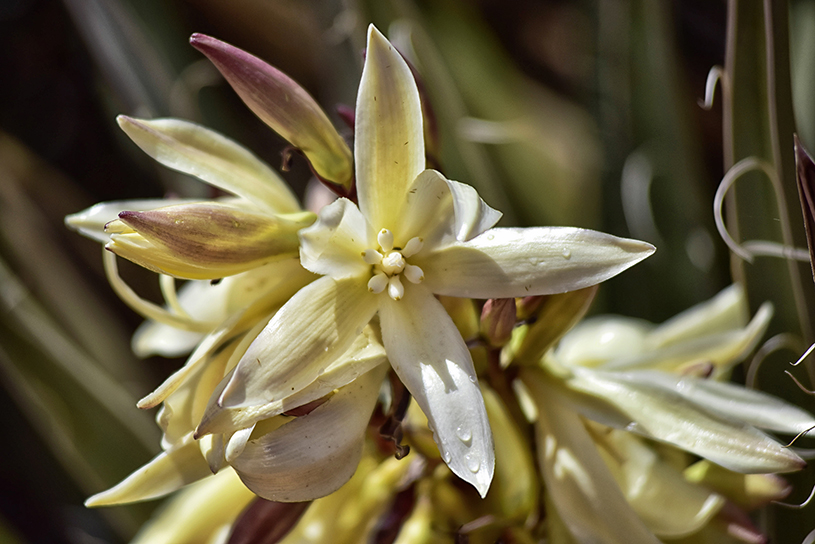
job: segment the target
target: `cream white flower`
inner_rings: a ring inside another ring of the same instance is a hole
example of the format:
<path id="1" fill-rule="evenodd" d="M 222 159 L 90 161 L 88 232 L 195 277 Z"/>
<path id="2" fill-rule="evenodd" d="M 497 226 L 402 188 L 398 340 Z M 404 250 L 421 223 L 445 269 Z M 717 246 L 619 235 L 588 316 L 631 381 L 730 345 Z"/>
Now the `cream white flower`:
<path id="1" fill-rule="evenodd" d="M 795 435 L 815 425 L 812 414 L 762 392 L 715 380 L 752 350 L 765 331 L 773 310 L 769 305 L 762 306 L 750 322 L 743 289 L 736 284 L 712 299 L 658 326 L 643 321 L 614 316 L 589 319 L 576 326 L 543 358 L 540 368 L 523 368 L 522 378 L 533 397 L 537 410 L 538 455 L 548 492 L 562 520 L 579 541 L 612 543 L 657 542 L 653 535 L 676 538 L 701 529 L 722 506 L 722 498 L 690 488 L 678 474 L 672 474 L 637 437 L 665 443 L 739 473 L 766 474 L 799 470 L 806 464 L 797 454 L 759 429 Z M 614 450 L 612 464 L 620 475 L 627 502 L 597 449 Z M 593 420 L 618 430 L 600 438 L 581 418 Z M 658 501 L 672 495 L 659 487 L 671 479 L 675 480 L 670 510 Z"/>
<path id="2" fill-rule="evenodd" d="M 415 81 L 404 59 L 372 25 L 368 34 L 368 47 L 356 107 L 355 162 L 358 205 L 342 198 L 322 209 L 315 225 L 300 232 L 300 256 L 303 267 L 323 277 L 303 288 L 274 316 L 243 356 L 211 412 L 244 409 L 247 415 L 238 424 L 249 425 L 266 414 L 264 408 L 317 380 L 333 357 L 346 350 L 365 325 L 378 315 L 384 345 L 391 365 L 425 413 L 442 456 L 453 472 L 486 495 L 493 475 L 494 460 L 492 436 L 469 350 L 434 294 L 476 298 L 504 298 L 565 292 L 602 282 L 650 255 L 655 249 L 649 244 L 576 228 L 491 228 L 501 215 L 484 203 L 472 187 L 446 179 L 436 171 L 426 170 L 421 107 Z"/>

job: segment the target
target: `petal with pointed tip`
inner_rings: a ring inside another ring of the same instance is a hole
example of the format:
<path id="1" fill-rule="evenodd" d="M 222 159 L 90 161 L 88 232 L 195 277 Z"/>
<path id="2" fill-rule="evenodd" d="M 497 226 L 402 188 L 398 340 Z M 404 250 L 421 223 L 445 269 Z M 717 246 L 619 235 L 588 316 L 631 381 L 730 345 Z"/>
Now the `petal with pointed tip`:
<path id="1" fill-rule="evenodd" d="M 355 204 L 343 197 L 319 210 L 318 220 L 311 226 L 300 231 L 300 253 L 302 266 L 313 273 L 325 275 L 338 279 L 367 274 L 371 267 L 362 259 L 362 254 L 366 249 L 374 247 L 371 237 L 372 230 Z"/>
<path id="2" fill-rule="evenodd" d="M 357 191 L 360 209 L 375 230 L 383 228 L 394 229 L 400 218 L 408 189 L 425 167 L 422 114 L 418 90 L 410 69 L 399 53 L 372 24 L 368 30 L 367 52 L 356 104 L 355 139 L 354 149 Z"/>
<path id="3" fill-rule="evenodd" d="M 627 416 L 633 423 L 626 428 L 652 438 L 672 444 L 737 472 L 750 473 L 787 472 L 801 469 L 805 464 L 801 458 L 759 430 L 747 424 L 712 413 L 687 400 L 674 390 L 665 387 L 651 381 L 645 372 L 606 372 L 584 368 L 574 368 L 574 378 L 567 382 L 568 388 L 603 400 Z"/>
<path id="4" fill-rule="evenodd" d="M 220 405 L 227 408 L 260 405 L 284 398 L 302 389 L 317 378 L 336 357 L 347 350 L 376 312 L 377 297 L 367 292 L 366 278 L 351 278 L 339 280 L 323 277 L 303 288 L 282 307 L 250 346 L 239 363 L 231 380 L 221 395 Z"/>
<path id="5" fill-rule="evenodd" d="M 694 377 L 671 374 L 665 372 L 642 370 L 637 373 L 637 378 L 666 389 L 674 391 L 692 403 L 704 409 L 725 417 L 745 422 L 756 427 L 784 433 L 795 434 L 809 430 L 815 426 L 815 416 L 774 396 L 755 390 L 751 390 L 739 385 Z"/>
<path id="6" fill-rule="evenodd" d="M 495 459 L 491 430 L 470 354 L 454 324 L 436 298 L 421 285 L 407 285 L 404 298 L 398 302 L 383 296 L 379 311 L 383 340 L 388 356 L 394 369 L 427 417 L 443 459 L 455 474 L 475 487 L 483 498 L 487 494 L 493 476 Z"/>
<path id="7" fill-rule="evenodd" d="M 209 467 L 201 455 L 197 444 L 189 434 L 187 438 L 172 449 L 161 453 L 152 460 L 112 488 L 97 494 L 87 499 L 85 505 L 89 507 L 104 506 L 142 501 L 158 498 L 211 474 Z"/>
<path id="8" fill-rule="evenodd" d="M 305 90 L 289 77 L 260 59 L 227 43 L 202 34 L 194 34 L 189 42 L 210 59 L 249 108 L 265 123 L 306 155 L 315 171 L 323 178 L 350 189 L 353 174 L 351 151 L 318 104 Z"/>
<path id="9" fill-rule="evenodd" d="M 424 255 L 415 263 L 425 271 L 425 286 L 436 294 L 474 298 L 505 298 L 560 293 L 588 287 L 609 279 L 651 255 L 656 250 L 650 244 L 586 229 L 563 227 L 539 227 L 535 228 L 493 228 L 467 242 L 451 244 Z"/>
<path id="10" fill-rule="evenodd" d="M 442 243 L 449 243 L 455 241 L 466 241 L 492 227 L 500 218 L 502 214 L 487 205 L 473 188 L 465 184 L 447 179 L 437 171 L 428 169 L 423 171 L 413 182 L 407 192 L 405 210 L 401 225 L 396 226 L 405 243 L 410 238 L 418 236 L 424 239 L 426 248 L 433 248 Z"/>
<path id="11" fill-rule="evenodd" d="M 681 372 L 684 367 L 703 361 L 708 362 L 714 366 L 714 376 L 720 375 L 728 370 L 752 351 L 763 336 L 773 313 L 772 303 L 767 302 L 762 305 L 748 325 L 742 329 L 737 329 L 669 344 L 660 349 L 627 357 L 620 357 L 605 364 L 604 369 L 625 370 L 648 369 Z"/>
<path id="12" fill-rule="evenodd" d="M 740 284 L 733 284 L 720 292 L 714 297 L 682 312 L 655 328 L 648 336 L 648 345 L 653 348 L 665 346 L 683 341 L 742 328 L 746 326 L 749 320 L 749 309 L 744 289 Z"/>
<path id="13" fill-rule="evenodd" d="M 242 453 L 232 461 L 232 465 L 244 483 L 258 495 L 269 500 L 292 502 L 310 500 L 327 495 L 335 491 L 351 478 L 361 458 L 364 435 L 387 368 L 383 366 L 369 372 L 341 389 L 326 402 L 307 415 L 299 417 L 277 429 L 247 443 Z"/>
<path id="14" fill-rule="evenodd" d="M 292 213 L 300 210 L 296 197 L 276 172 L 246 149 L 235 142 L 211 130 L 190 122 L 174 119 L 141 120 L 119 115 L 117 120 L 121 128 L 140 148 L 157 161 L 167 167 L 196 177 L 216 187 L 243 198 L 274 213 Z"/>

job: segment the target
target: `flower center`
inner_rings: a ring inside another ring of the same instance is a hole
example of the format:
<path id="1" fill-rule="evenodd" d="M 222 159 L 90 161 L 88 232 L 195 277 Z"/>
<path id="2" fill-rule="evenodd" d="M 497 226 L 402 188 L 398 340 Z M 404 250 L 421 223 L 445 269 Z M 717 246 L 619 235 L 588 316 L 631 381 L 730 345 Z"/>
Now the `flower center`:
<path id="1" fill-rule="evenodd" d="M 372 276 L 368 283 L 368 291 L 379 294 L 387 288 L 388 294 L 393 300 L 400 300 L 404 294 L 404 288 L 399 277 L 403 276 L 412 283 L 417 284 L 424 280 L 423 271 L 417 266 L 409 264 L 406 259 L 417 253 L 422 249 L 423 243 L 422 239 L 417 237 L 411 238 L 403 248 L 394 247 L 394 238 L 392 232 L 387 229 L 383 229 L 376 235 L 380 250 L 368 249 L 362 253 L 363 260 L 372 266 Z"/>

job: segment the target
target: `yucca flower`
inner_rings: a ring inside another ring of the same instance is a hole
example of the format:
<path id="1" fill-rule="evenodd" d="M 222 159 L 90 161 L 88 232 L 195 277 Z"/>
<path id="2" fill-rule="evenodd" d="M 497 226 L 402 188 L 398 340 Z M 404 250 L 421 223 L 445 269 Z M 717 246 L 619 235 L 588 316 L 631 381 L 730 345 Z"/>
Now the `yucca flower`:
<path id="1" fill-rule="evenodd" d="M 690 310 L 657 327 L 643 321 L 618 317 L 595 318 L 584 321 L 566 334 L 557 347 L 544 356 L 539 367 L 524 367 L 521 377 L 536 403 L 538 452 L 548 496 L 569 531 L 582 542 L 657 542 L 655 535 L 675 538 L 693 533 L 706 526 L 725 504 L 721 496 L 688 484 L 675 467 L 667 466 L 638 436 L 699 456 L 737 474 L 770 474 L 800 470 L 805 464 L 799 456 L 758 428 L 794 435 L 815 426 L 815 416 L 772 396 L 715 379 L 727 375 L 732 366 L 752 350 L 764 332 L 773 311 L 769 305 L 762 306 L 749 324 L 743 290 L 736 284 L 712 300 Z M 583 417 L 604 425 L 584 424 Z M 617 473 L 618 480 L 613 479 L 609 466 Z"/>
<path id="2" fill-rule="evenodd" d="M 377 315 L 389 363 L 427 416 L 442 457 L 454 473 L 485 495 L 492 479 L 494 462 L 491 432 L 470 354 L 455 326 L 434 294 L 476 298 L 501 298 L 563 292 L 602 282 L 652 254 L 652 245 L 583 229 L 565 228 L 491 228 L 501 215 L 484 203 L 472 187 L 444 178 L 439 172 L 425 169 L 422 110 L 416 84 L 406 61 L 372 25 L 368 33 L 368 46 L 356 105 L 354 157 L 357 203 L 343 197 L 322 209 L 315 225 L 300 232 L 300 257 L 303 268 L 323 276 L 302 289 L 286 303 L 249 347 L 219 397 L 211 405 L 211 421 L 228 418 L 233 426 L 248 427 L 267 415 L 266 408 L 320 378 L 329 361 L 348 348 L 362 329 Z M 205 418 L 198 432 L 209 432 L 219 426 Z"/>

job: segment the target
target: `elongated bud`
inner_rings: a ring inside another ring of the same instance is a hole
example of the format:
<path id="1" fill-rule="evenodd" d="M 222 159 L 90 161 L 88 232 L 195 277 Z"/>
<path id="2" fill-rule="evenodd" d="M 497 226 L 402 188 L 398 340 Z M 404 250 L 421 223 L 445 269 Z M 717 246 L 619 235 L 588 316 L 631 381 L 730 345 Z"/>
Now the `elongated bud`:
<path id="1" fill-rule="evenodd" d="M 522 364 L 534 364 L 570 329 L 585 315 L 597 291 L 597 285 L 587 288 L 546 297 L 531 316 L 536 320 L 530 325 L 514 356 L 516 361 Z M 528 301 L 533 305 L 538 301 Z M 524 311 L 528 310 L 525 304 Z"/>
<path id="2" fill-rule="evenodd" d="M 493 299 L 487 300 L 482 309 L 480 327 L 481 335 L 494 347 L 500 347 L 507 343 L 510 339 L 516 322 L 516 307 L 514 298 L 508 298 L 506 299 Z"/>
<path id="3" fill-rule="evenodd" d="M 285 74 L 249 53 L 214 38 L 201 34 L 193 34 L 190 41 L 193 46 L 208 57 L 250 109 L 262 120 L 285 139 L 305 154 L 316 174 L 322 178 L 350 190 L 353 176 L 353 160 L 351 151 L 318 104 L 305 90 Z"/>
<path id="4" fill-rule="evenodd" d="M 299 245 L 297 231 L 313 222 L 315 217 L 309 212 L 274 216 L 247 211 L 221 204 L 204 202 L 172 206 L 141 212 L 127 211 L 119 214 L 119 219 L 107 224 L 106 229 L 112 240 L 106 247 L 115 253 L 151 270 L 186 279 L 215 279 L 239 273 L 259 266 L 276 258 L 297 252 Z"/>

